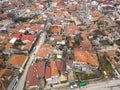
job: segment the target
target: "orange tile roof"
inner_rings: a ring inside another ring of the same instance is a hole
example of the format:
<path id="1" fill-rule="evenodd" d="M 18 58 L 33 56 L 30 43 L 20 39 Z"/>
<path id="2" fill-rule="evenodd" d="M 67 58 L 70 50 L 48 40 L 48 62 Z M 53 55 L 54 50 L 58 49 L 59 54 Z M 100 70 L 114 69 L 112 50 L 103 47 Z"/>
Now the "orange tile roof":
<path id="1" fill-rule="evenodd" d="M 30 27 L 30 31 L 41 30 L 41 24 L 37 24 L 39 25 L 34 25 Z"/>
<path id="2" fill-rule="evenodd" d="M 78 61 L 86 63 L 88 62 L 88 58 L 86 54 L 86 51 L 82 51 L 75 49 L 74 50 L 75 60 Z"/>
<path id="3" fill-rule="evenodd" d="M 74 50 L 75 60 L 79 62 L 83 62 L 87 64 L 88 63 L 94 66 L 98 66 L 99 65 L 97 55 L 96 54 L 92 54 L 92 53 L 85 50 L 81 50 L 78 48 L 74 48 Z"/>
<path id="4" fill-rule="evenodd" d="M 7 18 L 7 14 L 5 13 L 4 13 L 0 15 L 1 16 L 5 18 Z"/>
<path id="5" fill-rule="evenodd" d="M 55 61 L 51 61 L 50 65 L 51 69 L 51 76 L 55 76 L 59 75 L 57 68 L 56 63 Z"/>
<path id="6" fill-rule="evenodd" d="M 92 13 L 91 11 L 91 16 L 94 17 L 100 17 L 101 15 L 99 11 L 93 11 Z"/>
<path id="7" fill-rule="evenodd" d="M 8 42 L 5 46 L 5 48 L 9 48 L 12 47 L 12 43 L 10 43 Z"/>
<path id="8" fill-rule="evenodd" d="M 80 30 L 78 29 L 68 28 L 70 29 L 65 29 L 64 32 L 65 33 L 75 34 L 80 32 Z"/>
<path id="9" fill-rule="evenodd" d="M 47 45 L 41 45 L 41 46 L 38 51 L 36 55 L 38 57 L 45 57 L 50 54 L 52 54 L 53 48 L 51 46 Z"/>
<path id="10" fill-rule="evenodd" d="M 116 54 L 116 51 L 115 50 L 112 50 L 105 52 L 105 55 L 108 56 L 112 56 Z"/>
<path id="11" fill-rule="evenodd" d="M 17 30 L 24 29 L 28 26 L 27 25 L 26 23 L 23 23 L 19 25 L 16 29 Z"/>
<path id="12" fill-rule="evenodd" d="M 76 10 L 76 6 L 74 5 L 72 5 L 68 7 L 68 11 L 71 12 L 75 11 Z"/>
<path id="13" fill-rule="evenodd" d="M 25 50 L 29 50 L 32 44 L 32 42 L 28 42 L 26 45 L 25 44 L 23 49 Z"/>
<path id="14" fill-rule="evenodd" d="M 57 13 L 62 11 L 55 9 L 57 8 L 53 8 L 52 11 L 52 12 Z"/>
<path id="15" fill-rule="evenodd" d="M 59 36 L 54 36 L 55 40 L 62 40 L 62 36 L 58 35 Z"/>
<path id="16" fill-rule="evenodd" d="M 89 52 L 87 52 L 88 58 L 88 63 L 94 66 L 98 66 L 99 65 L 97 55 L 95 54 L 93 54 Z"/>
<path id="17" fill-rule="evenodd" d="M 62 29 L 61 26 L 52 26 L 50 30 L 52 30 L 50 31 L 54 33 L 61 32 Z"/>
<path id="18" fill-rule="evenodd" d="M 15 54 L 10 58 L 9 63 L 10 64 L 21 66 L 22 66 L 27 58 L 27 56 L 25 55 L 19 54 Z"/>

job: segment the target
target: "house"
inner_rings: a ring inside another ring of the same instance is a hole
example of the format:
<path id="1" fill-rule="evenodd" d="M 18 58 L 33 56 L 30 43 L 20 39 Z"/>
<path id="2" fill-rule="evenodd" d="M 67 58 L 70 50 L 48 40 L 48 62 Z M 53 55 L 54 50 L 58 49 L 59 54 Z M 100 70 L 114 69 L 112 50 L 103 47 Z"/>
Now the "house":
<path id="1" fill-rule="evenodd" d="M 23 34 L 22 33 L 17 31 L 17 33 L 16 31 L 13 35 L 13 37 L 17 38 L 21 38 L 19 37 Z"/>
<path id="2" fill-rule="evenodd" d="M 22 41 L 25 45 L 22 46 L 21 49 L 22 50 L 26 51 L 28 53 L 31 49 L 36 40 L 36 35 L 22 35 L 21 39 Z"/>
<path id="3" fill-rule="evenodd" d="M 33 25 L 29 28 L 29 32 L 32 33 L 36 32 L 40 32 L 42 28 L 41 24 L 36 24 L 38 25 Z"/>
<path id="4" fill-rule="evenodd" d="M 30 51 L 32 47 L 33 42 L 30 42 L 30 41 L 26 43 L 21 49 L 25 51 Z"/>
<path id="5" fill-rule="evenodd" d="M 22 41 L 24 42 L 29 41 L 34 42 L 36 39 L 36 35 L 25 35 L 23 34 L 21 38 Z"/>
<path id="6" fill-rule="evenodd" d="M 45 78 L 48 85 L 50 85 L 52 83 L 51 72 L 51 67 L 49 66 L 47 66 L 45 70 Z"/>
<path id="7" fill-rule="evenodd" d="M 74 53 L 75 61 L 73 63 L 75 66 L 79 64 L 81 65 L 79 66 L 83 66 L 84 64 L 84 66 L 89 65 L 92 67 L 94 68 L 92 69 L 96 68 L 96 70 L 99 66 L 97 55 L 95 53 L 89 52 L 86 50 L 82 50 L 79 48 L 74 48 Z"/>
<path id="8" fill-rule="evenodd" d="M 41 78 L 45 77 L 45 62 L 41 61 L 42 62 L 35 63 L 31 65 L 30 66 L 27 72 L 26 79 L 27 83 L 26 81 L 27 86 L 26 84 L 27 88 L 28 89 L 34 89 L 40 87 L 38 86 L 39 84 L 38 80 L 39 81 L 38 79 Z M 47 76 L 46 78 L 48 78 Z"/>
<path id="9" fill-rule="evenodd" d="M 47 58 L 51 55 L 53 51 L 53 47 L 49 45 L 43 45 L 45 44 L 41 45 L 37 53 L 36 54 L 36 59 L 43 58 Z"/>
<path id="10" fill-rule="evenodd" d="M 96 21 L 97 20 L 101 17 L 101 13 L 98 11 L 94 11 L 89 14 L 93 17 L 93 20 L 91 21 Z"/>
<path id="11" fill-rule="evenodd" d="M 14 72 L 6 68 L 4 70 L 3 68 L 0 72 L 0 90 L 7 90 L 7 89 L 9 85 L 13 79 L 14 75 Z"/>
<path id="12" fill-rule="evenodd" d="M 51 32 L 54 33 L 59 33 L 60 34 L 62 30 L 62 27 L 60 26 L 51 26 L 50 29 Z"/>
<path id="13" fill-rule="evenodd" d="M 72 12 L 76 11 L 77 8 L 76 5 L 69 5 L 68 10 L 68 12 Z"/>
<path id="14" fill-rule="evenodd" d="M 55 61 L 51 61 L 50 65 L 51 69 L 51 72 L 52 84 L 57 84 L 59 82 L 58 77 L 59 79 L 59 74 L 57 69 L 57 65 L 56 65 Z"/>
<path id="15" fill-rule="evenodd" d="M 19 69 L 19 70 L 21 73 L 28 59 L 28 56 L 23 54 L 13 54 L 9 60 L 8 59 L 8 64 L 14 67 Z"/>
<path id="16" fill-rule="evenodd" d="M 60 72 L 64 72 L 66 69 L 66 63 L 65 62 L 60 60 L 56 60 L 55 63 L 56 61 L 57 70 Z"/>
<path id="17" fill-rule="evenodd" d="M 105 54 L 106 56 L 111 57 L 115 55 L 116 55 L 116 51 L 114 50 L 108 50 L 110 51 L 106 51 Z"/>

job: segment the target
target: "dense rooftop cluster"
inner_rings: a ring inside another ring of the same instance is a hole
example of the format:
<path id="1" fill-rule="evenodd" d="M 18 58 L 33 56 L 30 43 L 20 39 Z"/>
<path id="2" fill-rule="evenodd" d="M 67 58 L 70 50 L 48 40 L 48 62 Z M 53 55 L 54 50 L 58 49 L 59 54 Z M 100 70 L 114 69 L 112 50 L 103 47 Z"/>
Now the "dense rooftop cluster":
<path id="1" fill-rule="evenodd" d="M 77 81 L 81 80 L 89 82 L 90 79 L 95 79 L 114 78 L 112 77 L 120 78 L 120 67 L 119 69 L 120 63 L 120 4 L 119 0 L 115 2 L 114 0 L 70 0 L 1 0 L 0 3 L 0 90 L 9 90 L 14 88 L 17 83 L 21 79 L 21 75 L 25 75 L 23 74 L 26 73 L 26 84 L 24 81 L 24 89 L 30 89 L 47 88 L 53 85 L 57 86 L 63 83 L 72 82 L 77 80 Z"/>

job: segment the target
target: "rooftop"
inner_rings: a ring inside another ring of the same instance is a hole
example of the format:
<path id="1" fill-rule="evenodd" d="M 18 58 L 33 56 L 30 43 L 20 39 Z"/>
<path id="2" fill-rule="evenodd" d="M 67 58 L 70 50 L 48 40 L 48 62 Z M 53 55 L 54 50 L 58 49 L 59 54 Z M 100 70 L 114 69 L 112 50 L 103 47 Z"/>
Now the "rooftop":
<path id="1" fill-rule="evenodd" d="M 26 55 L 18 54 L 14 54 L 10 59 L 8 62 L 8 63 L 13 65 L 17 65 L 21 67 L 24 63 L 26 61 L 27 57 Z"/>
<path id="2" fill-rule="evenodd" d="M 38 57 L 45 57 L 50 54 L 52 54 L 53 48 L 51 46 L 47 45 L 41 45 L 41 46 L 38 51 L 36 55 Z"/>
<path id="3" fill-rule="evenodd" d="M 56 33 L 61 32 L 62 29 L 61 26 L 52 26 L 50 30 L 51 30 L 52 33 Z"/>
<path id="4" fill-rule="evenodd" d="M 92 53 L 85 50 L 81 50 L 78 48 L 74 48 L 74 50 L 75 60 L 79 62 L 83 62 L 87 64 L 89 63 L 90 64 L 94 66 L 98 66 L 99 65 L 97 55 L 96 54 L 92 54 Z"/>
<path id="5" fill-rule="evenodd" d="M 29 86 L 34 86 L 38 85 L 38 77 L 44 77 L 45 75 L 45 62 L 42 61 L 38 63 L 35 63 L 29 67 L 26 78 L 27 82 Z"/>
<path id="6" fill-rule="evenodd" d="M 21 40 L 24 40 L 22 41 L 27 40 L 28 40 L 32 42 L 35 40 L 36 36 L 37 35 L 24 35 L 23 33 Z"/>

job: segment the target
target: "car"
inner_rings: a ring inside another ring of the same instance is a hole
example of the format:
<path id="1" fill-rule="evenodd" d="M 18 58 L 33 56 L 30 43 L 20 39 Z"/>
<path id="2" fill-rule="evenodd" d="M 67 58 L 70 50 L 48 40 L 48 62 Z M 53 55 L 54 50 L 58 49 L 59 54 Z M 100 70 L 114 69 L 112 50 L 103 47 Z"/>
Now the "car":
<path id="1" fill-rule="evenodd" d="M 70 88 L 73 89 L 78 87 L 78 85 L 74 82 L 70 82 Z"/>

